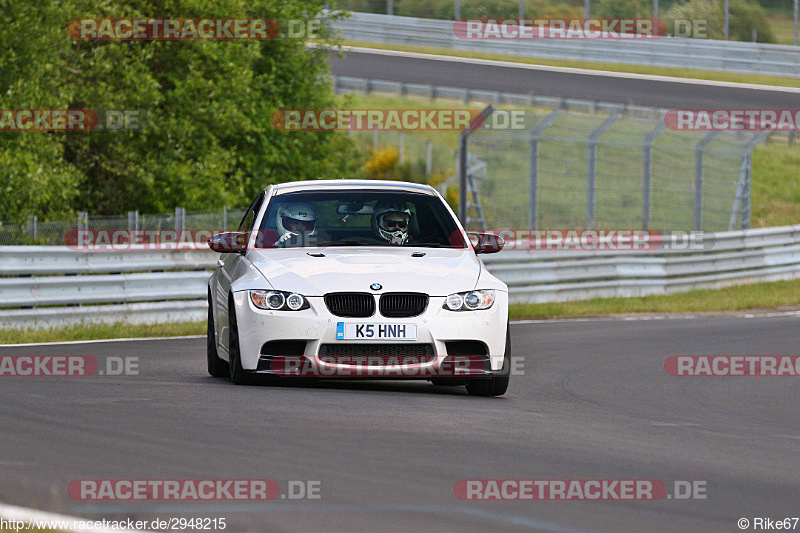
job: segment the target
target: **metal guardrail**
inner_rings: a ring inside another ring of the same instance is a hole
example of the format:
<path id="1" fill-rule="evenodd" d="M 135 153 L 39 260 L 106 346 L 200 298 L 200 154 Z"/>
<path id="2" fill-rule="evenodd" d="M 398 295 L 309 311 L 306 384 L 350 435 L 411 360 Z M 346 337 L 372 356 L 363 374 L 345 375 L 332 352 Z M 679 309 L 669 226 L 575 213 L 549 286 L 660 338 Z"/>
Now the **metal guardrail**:
<path id="1" fill-rule="evenodd" d="M 691 68 L 755 74 L 800 77 L 800 49 L 794 46 L 668 37 L 647 41 L 606 40 L 466 40 L 457 38 L 453 31 L 454 21 L 426 19 L 354 12 L 349 18 L 334 21 L 333 26 L 347 40 L 423 46 L 468 51 L 560 59 L 634 64 L 651 66 L 685 68 L 689 62 Z"/>
<path id="2" fill-rule="evenodd" d="M 62 247 L 0 247 L 0 328 L 37 328 L 101 322 L 155 323 L 204 320 L 206 311 L 206 281 L 216 263 L 217 254 L 207 250 L 194 249 L 102 251 L 84 252 Z M 764 228 L 702 235 L 703 250 L 675 248 L 680 238 L 667 239 L 665 248 L 638 252 L 604 251 L 536 251 L 512 249 L 483 257 L 488 269 L 509 285 L 512 303 L 529 303 L 576 300 L 602 297 L 626 297 L 673 293 L 700 288 L 718 288 L 738 284 L 800 277 L 800 230 L 799 226 Z M 145 273 L 141 270 L 160 270 Z"/>
<path id="3" fill-rule="evenodd" d="M 206 312 L 206 282 L 219 255 L 207 249 L 186 246 L 157 249 L 139 249 L 87 251 L 51 246 L 0 246 L 0 328 L 43 328 L 60 327 L 83 323 L 159 323 L 203 320 Z"/>
<path id="4" fill-rule="evenodd" d="M 445 98 L 460 100 L 465 104 L 471 101 L 532 107 L 537 107 L 596 113 L 621 114 L 632 117 L 650 119 L 661 119 L 670 109 L 648 106 L 567 98 L 529 95 L 514 93 L 463 88 L 450 86 L 444 86 L 342 76 L 332 76 L 334 90 L 339 93 L 356 92 L 368 94 L 372 92 L 393 93 L 401 96 L 408 95 L 428 97 L 432 99 Z"/>

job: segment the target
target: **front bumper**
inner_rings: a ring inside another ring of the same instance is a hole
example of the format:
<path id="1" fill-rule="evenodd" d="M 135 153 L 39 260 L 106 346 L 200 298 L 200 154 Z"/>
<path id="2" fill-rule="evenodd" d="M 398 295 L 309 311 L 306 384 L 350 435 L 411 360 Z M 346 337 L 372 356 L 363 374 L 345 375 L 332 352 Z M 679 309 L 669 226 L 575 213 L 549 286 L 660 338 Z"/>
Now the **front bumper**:
<path id="1" fill-rule="evenodd" d="M 247 290 L 234 293 L 242 368 L 247 372 L 287 374 L 288 369 L 298 368 L 312 371 L 315 377 L 388 379 L 429 379 L 433 377 L 454 377 L 485 378 L 508 373 L 508 364 L 504 365 L 508 316 L 508 292 L 497 291 L 494 305 L 488 310 L 454 312 L 442 308 L 446 297 L 431 297 L 424 314 L 409 318 L 386 318 L 377 311 L 369 318 L 346 318 L 333 315 L 326 306 L 323 297 L 307 297 L 311 308 L 301 311 L 272 311 L 259 309 L 252 304 Z M 415 341 L 359 340 L 337 340 L 337 326 L 339 322 L 369 323 L 378 325 L 413 324 L 417 326 L 417 337 Z M 360 357 L 333 358 L 324 353 L 343 344 L 358 345 Z M 264 346 L 272 341 L 289 341 L 301 348 L 293 353 L 277 353 Z M 370 347 L 393 344 L 392 356 L 370 357 Z M 429 345 L 424 356 L 412 355 L 411 346 L 407 355 L 401 345 Z M 447 351 L 462 351 L 463 346 L 473 346 L 483 345 L 482 353 L 451 353 Z"/>

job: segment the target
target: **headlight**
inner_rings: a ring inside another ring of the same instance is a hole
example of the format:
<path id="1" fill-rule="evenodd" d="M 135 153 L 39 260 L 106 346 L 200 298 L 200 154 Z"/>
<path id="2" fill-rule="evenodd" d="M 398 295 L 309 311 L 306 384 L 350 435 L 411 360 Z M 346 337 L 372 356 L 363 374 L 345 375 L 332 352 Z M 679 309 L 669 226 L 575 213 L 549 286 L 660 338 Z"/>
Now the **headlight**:
<path id="1" fill-rule="evenodd" d="M 450 294 L 446 299 L 443 308 L 453 311 L 465 311 L 489 309 L 492 306 L 495 299 L 495 290 L 477 290 L 473 291 Z"/>
<path id="2" fill-rule="evenodd" d="M 260 309 L 272 310 L 293 311 L 308 309 L 310 306 L 306 298 L 299 294 L 280 291 L 250 290 L 250 297 L 253 304 Z"/>

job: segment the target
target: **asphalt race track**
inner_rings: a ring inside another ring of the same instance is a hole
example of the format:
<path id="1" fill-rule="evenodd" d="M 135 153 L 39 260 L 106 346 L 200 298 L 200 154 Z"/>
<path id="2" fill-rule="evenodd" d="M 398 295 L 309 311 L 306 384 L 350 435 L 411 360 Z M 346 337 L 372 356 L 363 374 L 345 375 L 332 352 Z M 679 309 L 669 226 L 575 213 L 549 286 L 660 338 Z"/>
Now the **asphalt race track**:
<path id="1" fill-rule="evenodd" d="M 509 392 L 501 398 L 470 398 L 462 388 L 436 387 L 426 382 L 374 382 L 238 387 L 205 374 L 205 339 L 195 338 L 0 348 L 0 355 L 91 355 L 102 361 L 108 357 L 139 357 L 139 376 L 0 377 L 0 498 L 2 502 L 97 519 L 187 516 L 226 517 L 229 531 L 376 531 L 733 532 L 739 518 L 800 516 L 800 426 L 798 377 L 670 377 L 662 366 L 669 355 L 797 355 L 798 317 L 731 318 L 565 321 L 511 325 L 515 355 L 524 357 L 524 375 L 513 376 Z M 309 480 L 321 481 L 321 499 L 262 503 L 120 502 L 90 504 L 69 499 L 65 487 L 75 479 L 218 479 L 240 479 Z M 707 499 L 643 501 L 466 502 L 455 498 L 452 486 L 460 479 L 662 479 L 670 493 L 675 480 L 705 481 Z"/>
<path id="2" fill-rule="evenodd" d="M 532 70 L 500 66 L 475 64 L 461 61 L 439 60 L 391 55 L 380 52 L 362 52 L 348 51 L 344 58 L 332 54 L 330 62 L 334 75 L 397 81 L 543 96 L 571 98 L 669 108 L 716 109 L 795 109 L 800 98 L 798 93 L 728 87 L 701 83 L 684 83 L 620 77 L 615 75 L 594 75 L 546 70 Z"/>

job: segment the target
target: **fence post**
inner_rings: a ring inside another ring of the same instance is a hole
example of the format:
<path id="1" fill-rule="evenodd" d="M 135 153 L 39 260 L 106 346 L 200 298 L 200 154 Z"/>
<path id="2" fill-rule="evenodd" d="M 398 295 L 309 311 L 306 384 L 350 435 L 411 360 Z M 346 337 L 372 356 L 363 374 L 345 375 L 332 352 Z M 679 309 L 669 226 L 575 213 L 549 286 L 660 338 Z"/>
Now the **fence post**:
<path id="1" fill-rule="evenodd" d="M 175 207 L 175 230 L 178 231 L 185 229 L 185 209 L 180 207 Z"/>
<path id="2" fill-rule="evenodd" d="M 378 150 L 379 142 L 379 136 L 377 127 L 373 129 L 373 150 L 377 151 Z"/>
<path id="3" fill-rule="evenodd" d="M 655 129 L 646 136 L 643 151 L 643 189 L 642 196 L 643 200 L 642 223 L 642 229 L 649 229 L 651 217 L 651 202 L 652 194 L 651 190 L 652 176 L 652 147 L 656 139 L 666 128 L 665 122 L 661 121 Z"/>
<path id="4" fill-rule="evenodd" d="M 600 137 L 609 130 L 618 119 L 623 116 L 620 114 L 615 114 L 610 116 L 599 126 L 592 132 L 589 138 L 588 151 L 587 193 L 587 221 L 586 225 L 587 229 L 594 229 L 596 221 L 596 168 L 597 146 Z"/>
<path id="5" fill-rule="evenodd" d="M 139 223 L 138 218 L 138 211 L 128 211 L 127 215 L 128 215 L 128 231 L 134 231 L 138 230 Z"/>
<path id="6" fill-rule="evenodd" d="M 78 212 L 78 220 L 77 222 L 78 230 L 84 230 L 84 231 L 88 229 L 88 212 L 84 211 Z"/>
<path id="7" fill-rule="evenodd" d="M 222 230 L 227 230 L 228 228 L 228 210 L 227 206 L 223 206 L 223 219 Z"/>
<path id="8" fill-rule="evenodd" d="M 404 164 L 405 141 L 404 132 L 400 130 L 399 134 L 399 138 L 398 143 L 399 147 L 398 152 L 399 150 L 399 164 Z"/>
<path id="9" fill-rule="evenodd" d="M 29 230 L 31 234 L 32 239 L 37 239 L 38 235 L 38 219 L 37 215 L 33 215 L 30 220 L 29 226 Z"/>
<path id="10" fill-rule="evenodd" d="M 544 131 L 548 128 L 564 113 L 564 109 L 556 109 L 543 119 L 531 132 L 529 156 L 529 212 L 528 223 L 529 229 L 538 229 L 538 180 L 539 140 Z"/>
<path id="11" fill-rule="evenodd" d="M 698 144 L 696 148 L 695 183 L 694 215 L 695 227 L 695 231 L 702 231 L 703 219 L 703 162 L 704 152 L 707 147 L 720 132 L 714 131 L 706 135 Z"/>
<path id="12" fill-rule="evenodd" d="M 432 174 L 432 141 L 426 139 L 426 178 L 430 178 Z"/>
<path id="13" fill-rule="evenodd" d="M 468 139 L 470 134 L 482 125 L 485 121 L 494 111 L 494 107 L 491 104 L 482 110 L 481 115 L 473 120 L 468 128 L 460 132 L 459 143 L 458 161 L 459 189 L 458 217 L 462 225 L 466 225 L 467 217 L 467 186 L 468 164 Z"/>

